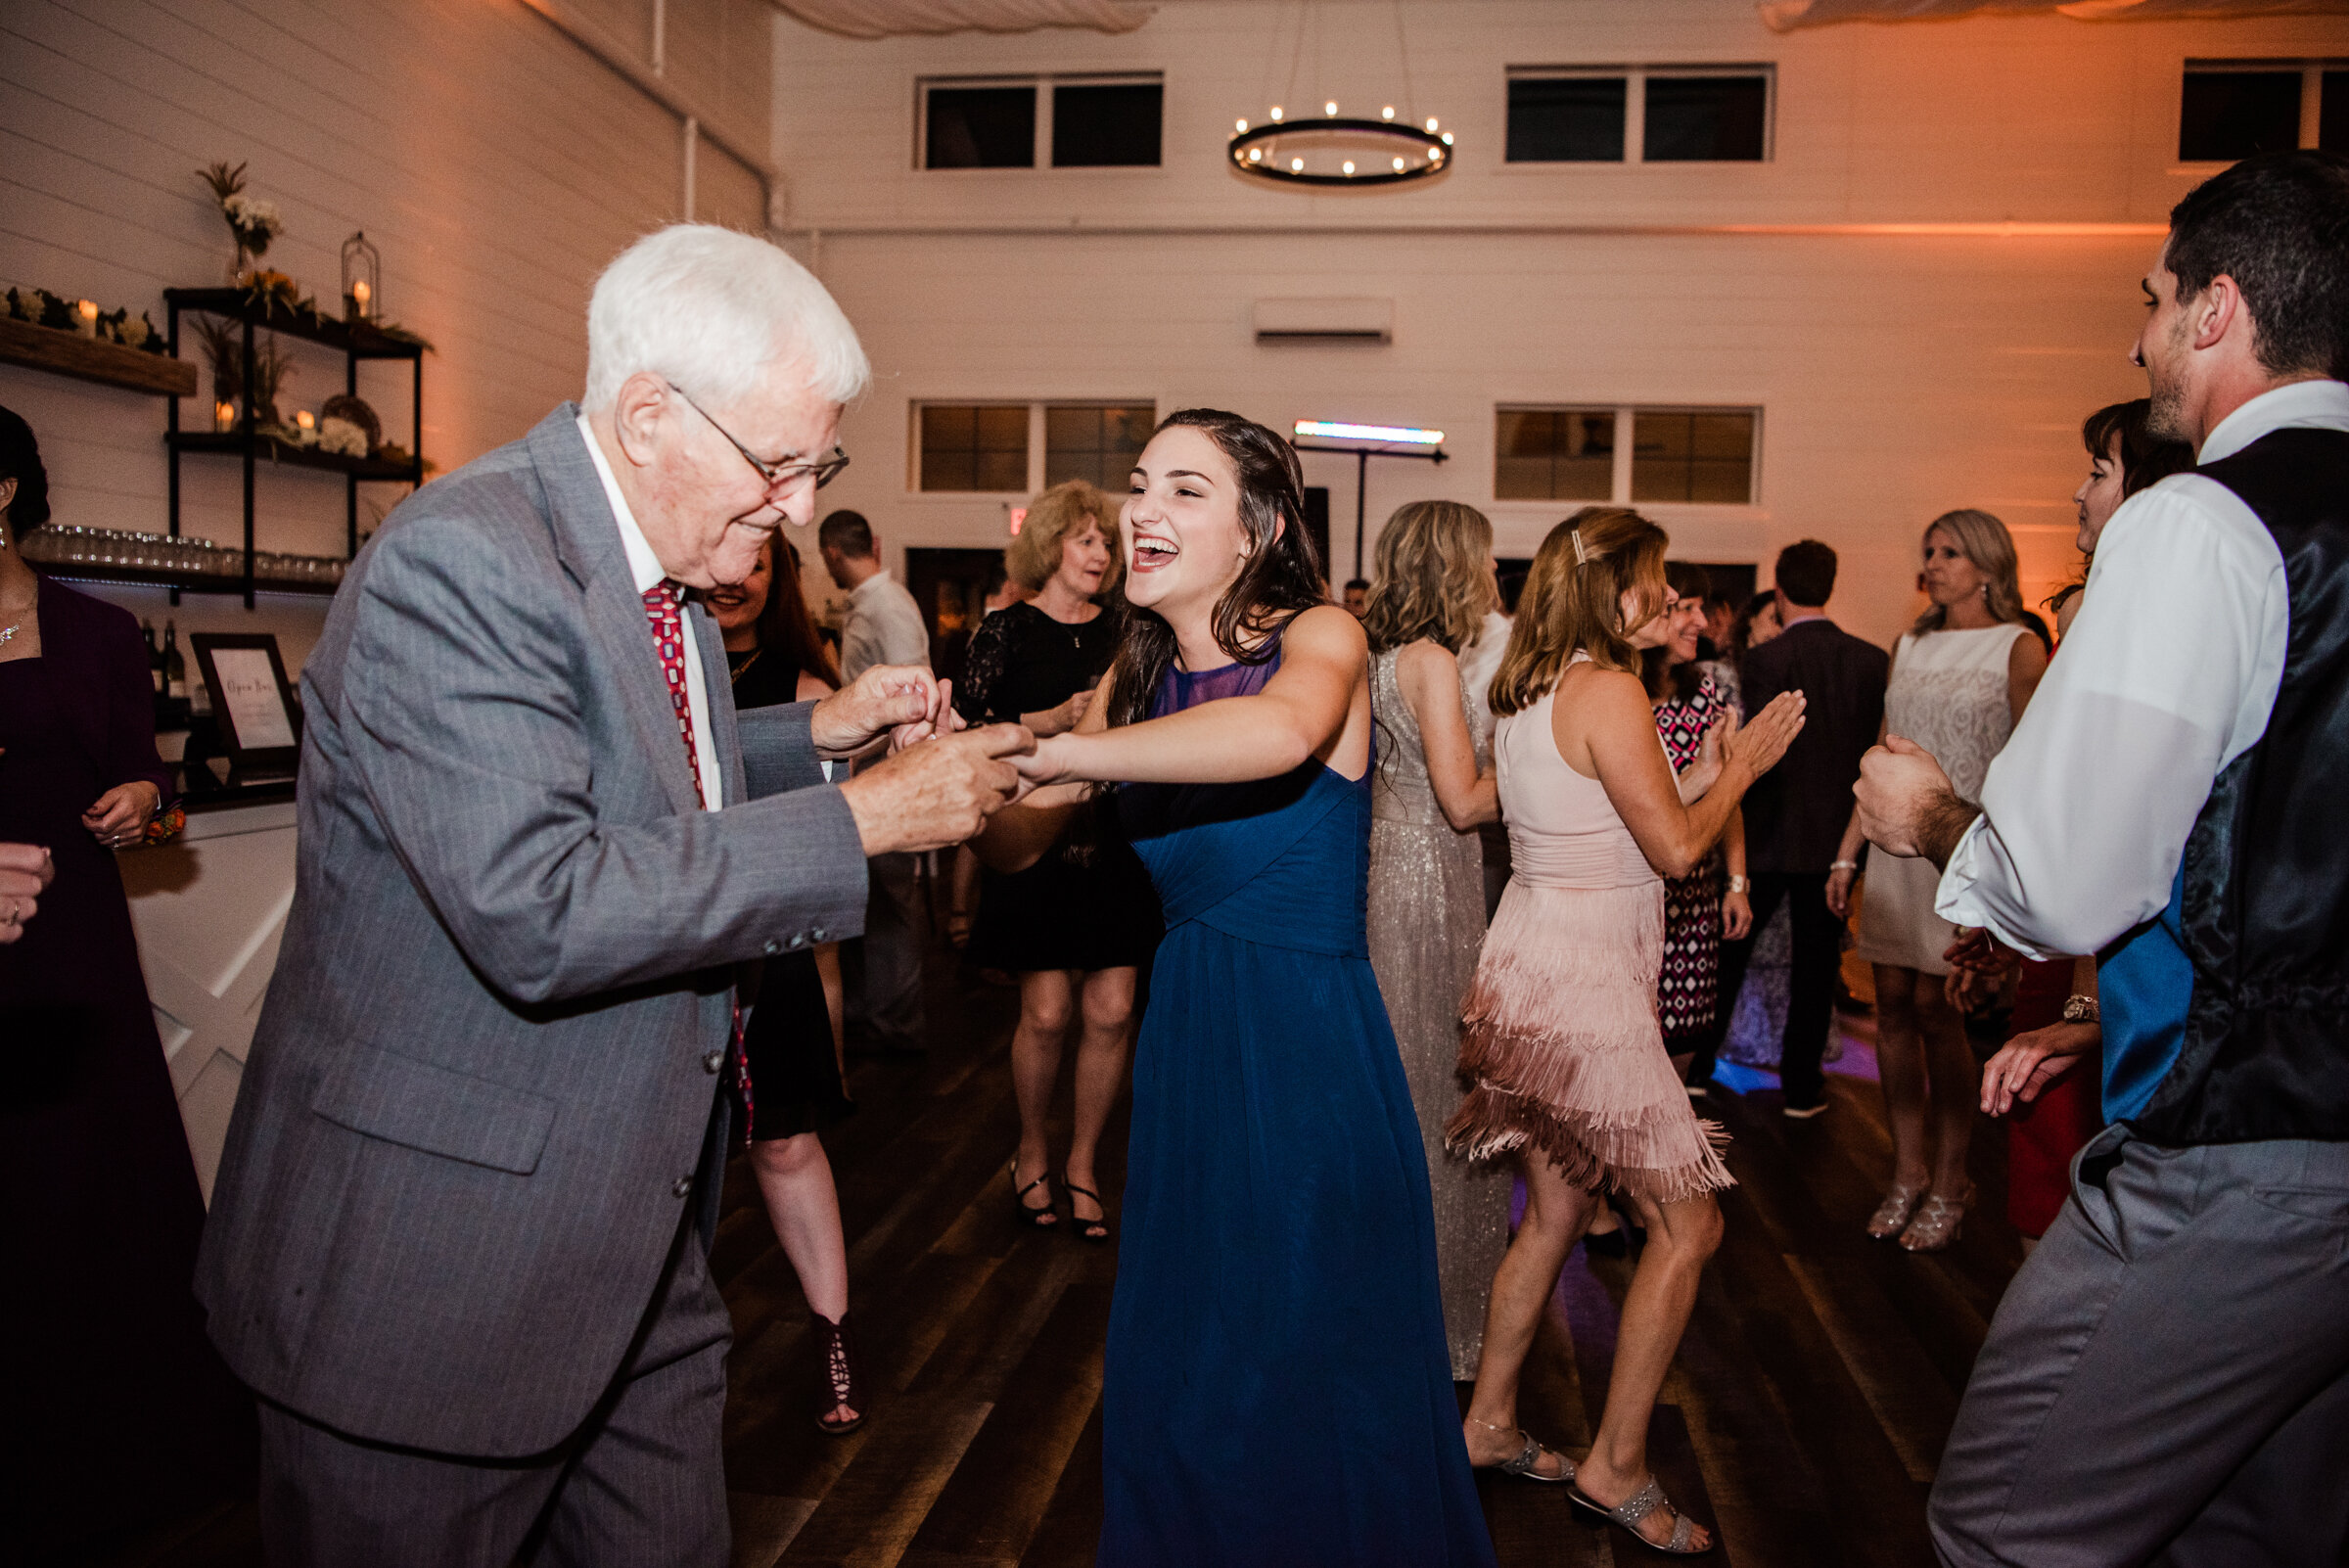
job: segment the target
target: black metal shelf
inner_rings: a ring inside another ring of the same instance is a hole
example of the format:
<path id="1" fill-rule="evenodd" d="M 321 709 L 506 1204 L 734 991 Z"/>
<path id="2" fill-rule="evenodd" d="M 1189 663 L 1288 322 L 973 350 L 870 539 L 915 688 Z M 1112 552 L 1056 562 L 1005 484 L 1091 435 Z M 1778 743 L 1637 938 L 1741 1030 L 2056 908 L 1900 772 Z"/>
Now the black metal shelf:
<path id="1" fill-rule="evenodd" d="M 52 564 L 44 562 L 39 565 L 43 574 L 61 580 L 123 585 L 161 586 L 185 593 L 249 595 L 253 592 L 331 596 L 341 583 L 284 581 L 255 576 L 249 584 L 245 576 L 190 573 L 160 569 L 92 565 L 88 563 Z"/>
<path id="2" fill-rule="evenodd" d="M 243 465 L 243 570 L 231 588 L 214 588 L 209 577 L 171 582 L 174 603 L 181 591 L 236 591 L 252 609 L 256 589 L 315 593 L 333 591 L 324 585 L 265 584 L 254 577 L 255 469 L 259 460 L 343 475 L 345 491 L 345 558 L 357 553 L 357 486 L 362 483 L 422 484 L 422 368 L 426 346 L 419 340 L 388 333 L 371 322 L 348 322 L 296 307 L 276 294 L 256 294 L 240 288 L 165 289 L 168 350 L 176 357 L 180 348 L 180 316 L 184 310 L 207 313 L 242 323 L 245 377 L 239 428 L 228 432 L 182 432 L 177 397 L 167 399 L 168 532 L 180 535 L 181 457 L 191 454 L 238 457 Z M 404 463 L 355 458 L 285 442 L 253 428 L 254 333 L 264 330 L 314 343 L 345 355 L 345 393 L 357 394 L 357 365 L 363 360 L 407 361 L 412 375 L 412 457 Z"/>

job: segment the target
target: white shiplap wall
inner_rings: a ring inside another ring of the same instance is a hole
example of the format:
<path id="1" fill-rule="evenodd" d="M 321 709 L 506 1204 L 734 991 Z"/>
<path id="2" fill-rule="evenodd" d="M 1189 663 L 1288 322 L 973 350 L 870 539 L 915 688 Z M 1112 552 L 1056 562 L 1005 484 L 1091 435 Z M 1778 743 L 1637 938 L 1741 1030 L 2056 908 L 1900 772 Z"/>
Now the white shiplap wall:
<path id="1" fill-rule="evenodd" d="M 247 163 L 251 191 L 279 205 L 288 228 L 266 258 L 323 299 L 338 294 L 340 245 L 362 228 L 383 253 L 386 314 L 429 337 L 423 451 L 445 471 L 518 436 L 581 385 L 584 303 L 595 273 L 633 237 L 681 215 L 682 153 L 678 119 L 519 0 L 11 0 L 0 8 L 0 286 L 33 285 L 162 316 L 161 289 L 220 282 L 232 246 L 197 169 L 216 160 Z M 165 492 L 161 401 L 0 365 L 0 402 L 26 416 L 41 439 L 59 521 L 161 531 Z M 764 135 L 768 16 L 758 0 L 670 4 L 668 42 L 680 85 Z M 331 552 L 341 547 L 341 482 L 294 471 L 261 477 L 258 532 L 262 548 Z M 194 598 L 168 611 L 160 592 L 107 589 L 109 597 L 190 629 L 277 629 L 293 658 L 306 652 L 324 602 L 274 597 L 256 620 L 231 600 Z M 235 464 L 196 459 L 184 465 L 186 530 L 228 540 L 240 533 Z M 752 228 L 762 218 L 756 177 L 705 142 L 698 153 L 699 216 Z M 343 389 L 341 360 L 297 344 L 298 369 L 280 406 L 312 407 Z M 394 438 L 409 438 L 405 374 L 373 366 L 360 381 Z M 387 506 L 405 491 L 379 485 L 373 498 Z"/>

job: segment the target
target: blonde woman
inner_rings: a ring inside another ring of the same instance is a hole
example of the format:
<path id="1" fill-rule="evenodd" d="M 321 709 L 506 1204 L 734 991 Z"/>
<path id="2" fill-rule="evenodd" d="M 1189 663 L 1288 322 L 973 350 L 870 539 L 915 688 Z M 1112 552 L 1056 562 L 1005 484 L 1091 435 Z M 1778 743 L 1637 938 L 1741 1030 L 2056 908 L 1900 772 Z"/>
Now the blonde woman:
<path id="1" fill-rule="evenodd" d="M 1942 1250 L 1958 1239 L 1972 1191 L 1966 1161 L 1978 1101 L 1978 1068 L 1958 1011 L 1945 997 L 1946 952 L 1957 932 L 1933 910 L 1940 872 L 1930 861 L 1878 854 L 1869 858 L 1867 887 L 1856 932 L 1858 952 L 1874 970 L 1879 1073 L 1894 1142 L 1894 1180 L 1865 1227 L 1871 1238 L 1893 1239 L 1910 1252 Z M 2004 523 L 1985 511 L 1961 508 L 1933 520 L 1923 536 L 1923 581 L 1931 604 L 1895 647 L 1886 693 L 1883 731 L 1907 737 L 1933 753 L 1961 798 L 1976 801 L 1990 762 L 2003 747 L 2047 668 L 2045 649 L 2022 622 L 2015 550 Z M 1830 873 L 1825 896 L 1838 916 L 1846 916 L 1863 838 L 1855 811 Z"/>
<path id="2" fill-rule="evenodd" d="M 1020 1222 L 1044 1230 L 1062 1226 L 1047 1146 L 1047 1122 L 1071 1027 L 1077 1029 L 1073 1133 L 1059 1181 L 1068 1204 L 1067 1227 L 1082 1240 L 1103 1245 L 1112 1235 L 1094 1165 L 1098 1141 L 1126 1073 L 1137 973 L 1163 932 L 1149 876 L 1128 843 L 1087 812 L 1033 866 L 1017 872 L 985 872 L 968 955 L 973 963 L 1018 974 L 1023 1004 L 1010 1054 L 1022 1132 L 1009 1176 Z M 1081 720 L 1124 635 L 1117 508 L 1098 487 L 1075 479 L 1038 494 L 1004 556 L 1008 576 L 1034 596 L 989 615 L 974 633 L 955 708 L 967 722 L 1019 721 L 1042 737 L 1068 732 Z"/>
<path id="3" fill-rule="evenodd" d="M 1646 1437 L 1652 1410 L 1722 1226 L 1714 1192 L 1731 1182 L 1667 1054 L 1655 1010 L 1664 928 L 1664 876 L 1687 876 L 1718 843 L 1749 786 L 1780 758 L 1802 724 L 1803 697 L 1785 692 L 1723 741 L 1718 774 L 1694 805 L 1684 805 L 1640 676 L 1640 651 L 1666 639 L 1665 530 L 1626 508 L 1587 507 L 1553 530 L 1538 552 L 1492 694 L 1499 799 L 1514 866 L 1468 994 L 1460 1065 L 1475 1084 L 1450 1130 L 1451 1146 L 1477 1156 L 1516 1153 L 1528 1192 L 1527 1212 L 1494 1280 L 1479 1376 L 1463 1430 L 1472 1460 L 1539 1480 L 1572 1483 L 1571 1499 L 1670 1553 L 1706 1551 L 1711 1534 L 1671 1507 L 1647 1466 Z M 1516 1426 L 1521 1366 L 1569 1251 L 1592 1216 L 1601 1186 L 1628 1196 L 1649 1233 L 1625 1302 L 1603 1417 L 1589 1455 L 1570 1464 Z"/>
<path id="4" fill-rule="evenodd" d="M 1371 800 L 1367 930 L 1369 953 L 1410 1084 L 1433 1192 L 1439 1272 L 1452 1378 L 1464 1382 L 1476 1376 L 1492 1276 L 1506 1243 L 1508 1185 L 1495 1169 L 1446 1154 L 1443 1130 L 1461 1103 L 1457 1073 L 1460 1008 L 1485 934 L 1481 841 L 1473 829 L 1498 817 L 1495 776 L 1475 741 L 1472 702 L 1463 684 L 1457 656 L 1482 628 L 1493 574 L 1491 524 L 1481 513 L 1455 501 L 1419 501 L 1397 510 L 1380 534 L 1362 623 L 1371 654 L 1371 694 L 1377 740 Z"/>

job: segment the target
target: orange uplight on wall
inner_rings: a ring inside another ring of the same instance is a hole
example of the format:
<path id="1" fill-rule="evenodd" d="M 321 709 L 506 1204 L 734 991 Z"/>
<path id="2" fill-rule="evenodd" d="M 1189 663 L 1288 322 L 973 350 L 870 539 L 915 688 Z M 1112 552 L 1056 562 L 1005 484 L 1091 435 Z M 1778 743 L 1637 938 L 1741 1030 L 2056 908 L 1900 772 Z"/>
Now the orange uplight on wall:
<path id="1" fill-rule="evenodd" d="M 1029 509 L 1025 507 L 1008 508 L 1009 528 L 1009 534 L 1015 537 L 1020 533 Z"/>

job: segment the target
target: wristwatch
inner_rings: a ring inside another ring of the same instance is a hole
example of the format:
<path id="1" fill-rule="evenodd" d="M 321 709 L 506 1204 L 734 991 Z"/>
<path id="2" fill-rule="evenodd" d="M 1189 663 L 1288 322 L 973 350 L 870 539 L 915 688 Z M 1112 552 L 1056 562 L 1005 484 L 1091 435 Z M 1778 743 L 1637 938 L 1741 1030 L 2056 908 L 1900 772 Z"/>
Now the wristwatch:
<path id="1" fill-rule="evenodd" d="M 2101 1024 L 2098 998 L 2083 994 L 2073 994 L 2067 998 L 2061 1014 L 2062 1022 L 2069 1024 Z"/>

